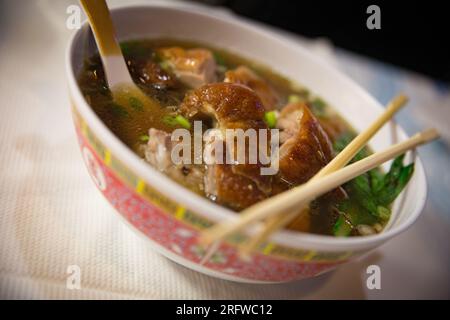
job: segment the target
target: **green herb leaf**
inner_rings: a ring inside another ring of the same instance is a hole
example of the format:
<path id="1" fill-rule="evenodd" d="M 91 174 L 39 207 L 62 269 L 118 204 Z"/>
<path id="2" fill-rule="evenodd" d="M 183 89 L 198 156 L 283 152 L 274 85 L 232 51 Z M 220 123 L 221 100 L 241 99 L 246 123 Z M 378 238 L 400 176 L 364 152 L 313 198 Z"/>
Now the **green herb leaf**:
<path id="1" fill-rule="evenodd" d="M 340 215 L 337 220 L 333 227 L 333 234 L 338 237 L 346 237 L 350 235 L 353 228 L 353 227 L 349 221 L 345 218 L 344 214 L 340 214 Z"/>
<path id="2" fill-rule="evenodd" d="M 277 116 L 276 111 L 269 111 L 264 114 L 264 120 L 269 128 L 275 128 L 277 121 Z"/>
<path id="3" fill-rule="evenodd" d="M 166 115 L 168 116 L 164 116 L 162 120 L 165 124 L 172 126 L 176 126 L 177 124 L 177 123 L 174 116 L 172 116 Z"/>
<path id="4" fill-rule="evenodd" d="M 337 207 L 339 211 L 346 215 L 347 220 L 354 226 L 361 224 L 373 225 L 378 222 L 378 217 L 374 215 L 365 208 L 360 202 L 360 198 L 355 197 L 352 199 L 343 200 L 341 203 L 339 203 Z"/>
<path id="5" fill-rule="evenodd" d="M 129 103 L 131 107 L 135 110 L 139 111 L 143 111 L 143 109 L 144 107 L 142 102 L 138 99 L 134 97 L 129 97 Z"/>
<path id="6" fill-rule="evenodd" d="M 370 178 L 371 188 L 374 192 L 377 190 L 379 190 L 381 187 L 382 181 L 384 177 L 383 173 L 380 170 L 376 169 L 368 172 Z"/>
<path id="7" fill-rule="evenodd" d="M 131 41 L 126 41 L 128 42 L 124 42 L 120 43 L 120 47 L 122 52 L 124 56 L 128 57 L 132 57 L 131 56 L 135 58 L 148 56 L 151 52 L 152 51 L 148 50 L 142 46 L 139 42 Z"/>
<path id="8" fill-rule="evenodd" d="M 353 191 L 355 195 L 359 200 L 360 204 L 370 213 L 377 216 L 377 208 L 378 206 L 377 201 L 372 192 L 367 173 L 357 177 L 351 182 Z"/>
<path id="9" fill-rule="evenodd" d="M 169 72 L 171 71 L 171 66 L 169 62 L 165 60 L 164 60 L 160 62 L 159 61 L 159 65 L 164 71 Z"/>
<path id="10" fill-rule="evenodd" d="M 355 137 L 354 133 L 349 132 L 345 132 L 339 136 L 335 141 L 333 146 L 336 152 L 341 152 Z M 350 162 L 351 163 L 358 161 L 366 157 L 369 154 L 368 149 L 364 148 L 360 150 Z"/>
<path id="11" fill-rule="evenodd" d="M 144 142 L 148 142 L 150 138 L 148 135 L 142 135 L 139 137 L 140 141 Z"/>
<path id="12" fill-rule="evenodd" d="M 188 119 L 180 115 L 177 115 L 175 118 L 178 124 L 180 124 L 183 128 L 188 129 L 192 128 L 191 127 L 191 124 Z"/>
<path id="13" fill-rule="evenodd" d="M 385 206 L 389 206 L 395 199 L 403 190 L 411 178 L 414 171 L 414 163 L 404 166 L 403 163 L 404 154 L 394 160 L 388 173 L 384 177 L 382 181 L 375 192 L 377 198 L 380 205 Z"/>
<path id="14" fill-rule="evenodd" d="M 338 204 L 339 211 L 345 213 L 348 220 L 354 225 L 363 224 L 372 225 L 377 222 L 383 222 L 389 220 L 391 213 L 389 207 L 395 199 L 401 192 L 410 180 L 414 170 L 414 164 L 403 166 L 404 155 L 398 157 L 394 160 L 388 173 L 384 174 L 378 169 L 374 169 L 357 177 L 344 185 L 351 196 L 351 200 L 345 200 Z M 341 151 L 353 140 L 354 135 L 348 132 L 339 137 L 335 142 L 334 147 L 337 152 Z M 364 148 L 354 157 L 351 162 L 359 161 L 364 158 L 369 154 L 368 150 Z M 339 225 L 335 226 L 337 229 Z"/>
<path id="15" fill-rule="evenodd" d="M 327 105 L 323 100 L 319 98 L 315 98 L 311 103 L 311 108 L 313 113 L 317 116 L 324 116 L 325 114 L 325 110 Z"/>
<path id="16" fill-rule="evenodd" d="M 295 103 L 300 102 L 305 100 L 300 97 L 301 96 L 294 94 L 290 94 L 292 95 L 289 95 L 288 99 L 288 103 Z"/>
<path id="17" fill-rule="evenodd" d="M 219 53 L 215 52 L 213 54 L 215 62 L 216 60 L 217 65 L 221 66 L 225 66 L 226 68 L 226 62 L 224 58 Z"/>
<path id="18" fill-rule="evenodd" d="M 171 126 L 180 126 L 186 129 L 190 129 L 191 128 L 191 124 L 188 119 L 180 115 L 176 115 L 178 116 L 167 116 L 163 117 L 163 122 Z"/>
<path id="19" fill-rule="evenodd" d="M 383 206 L 378 206 L 377 209 L 378 217 L 383 220 L 387 221 L 390 218 L 391 212 L 392 211 L 388 208 Z"/>
<path id="20" fill-rule="evenodd" d="M 122 106 L 114 102 L 112 102 L 109 104 L 109 108 L 114 116 L 117 117 L 129 117 L 129 114 L 126 109 Z"/>

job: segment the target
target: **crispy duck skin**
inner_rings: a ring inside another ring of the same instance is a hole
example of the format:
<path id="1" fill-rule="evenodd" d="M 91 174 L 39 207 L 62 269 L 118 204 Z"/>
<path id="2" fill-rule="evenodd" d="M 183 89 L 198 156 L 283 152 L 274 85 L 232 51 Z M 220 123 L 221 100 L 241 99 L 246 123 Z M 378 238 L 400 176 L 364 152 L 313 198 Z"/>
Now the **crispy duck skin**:
<path id="1" fill-rule="evenodd" d="M 300 103 L 290 103 L 283 108 L 277 123 L 277 127 L 283 131 L 280 134 L 280 141 L 282 144 L 280 148 L 280 152 L 279 173 L 276 181 L 283 181 L 273 193 L 282 192 L 287 188 L 305 183 L 310 179 L 332 160 L 334 153 L 331 142 L 327 134 L 317 119 L 306 104 Z M 311 221 L 310 208 L 301 208 L 297 217 L 289 223 L 288 228 L 300 231 L 306 232 L 310 229 Z M 348 197 L 343 187 L 339 187 L 322 196 L 332 201 L 341 200 Z"/>
<path id="2" fill-rule="evenodd" d="M 280 139 L 283 143 L 280 148 L 280 152 L 279 173 L 282 179 L 291 185 L 296 185 L 303 184 L 311 178 L 333 158 L 334 154 L 331 142 L 319 123 L 306 104 L 302 103 L 291 103 L 282 109 L 277 125 L 283 131 L 280 135 Z"/>
<path id="3" fill-rule="evenodd" d="M 162 69 L 159 65 L 151 61 L 147 61 L 139 70 L 138 76 L 141 82 L 145 84 L 149 84 L 161 89 L 174 88 L 179 87 L 177 79 L 171 74 Z"/>
<path id="4" fill-rule="evenodd" d="M 276 91 L 263 79 L 250 69 L 244 66 L 240 66 L 235 69 L 226 72 L 224 81 L 230 83 L 234 83 L 243 85 L 255 91 L 255 92 L 259 97 L 264 106 L 266 111 L 273 110 L 276 106 L 279 103 L 280 99 Z"/>
<path id="5" fill-rule="evenodd" d="M 184 49 L 180 47 L 168 47 L 159 49 L 158 52 L 162 59 L 168 62 L 172 70 L 181 82 L 190 87 L 195 89 L 205 84 L 217 81 L 216 80 L 216 63 L 212 54 L 209 50 L 201 48 L 188 49 Z"/>
<path id="6" fill-rule="evenodd" d="M 268 129 L 263 119 L 264 115 L 264 108 L 258 96 L 250 89 L 241 85 L 226 83 L 215 83 L 202 86 L 185 97 L 180 109 L 182 113 L 189 117 L 194 117 L 200 114 L 211 116 L 215 121 L 217 129 L 223 132 L 227 129 Z M 255 164 L 248 164 L 248 152 L 246 152 L 246 164 L 213 164 L 208 166 L 205 178 L 205 190 L 209 197 L 236 210 L 241 210 L 269 196 L 271 191 L 272 176 L 262 175 L 260 171 L 262 165 L 259 161 Z"/>
<path id="7" fill-rule="evenodd" d="M 258 96 L 251 90 L 241 85 L 226 83 L 215 83 L 213 84 L 205 85 L 187 95 L 186 96 L 180 108 L 183 113 L 190 117 L 198 113 L 206 114 L 212 117 L 217 122 L 219 129 L 229 129 L 240 128 L 245 130 L 250 128 L 257 129 L 268 129 L 263 119 L 264 115 L 264 108 Z"/>
<path id="8" fill-rule="evenodd" d="M 254 204 L 267 198 L 269 196 L 259 189 L 255 183 L 250 179 L 243 175 L 233 172 L 233 166 L 225 164 L 216 164 L 214 165 L 209 165 L 207 169 L 204 181 L 205 185 L 205 192 L 209 198 L 236 211 L 240 211 Z"/>

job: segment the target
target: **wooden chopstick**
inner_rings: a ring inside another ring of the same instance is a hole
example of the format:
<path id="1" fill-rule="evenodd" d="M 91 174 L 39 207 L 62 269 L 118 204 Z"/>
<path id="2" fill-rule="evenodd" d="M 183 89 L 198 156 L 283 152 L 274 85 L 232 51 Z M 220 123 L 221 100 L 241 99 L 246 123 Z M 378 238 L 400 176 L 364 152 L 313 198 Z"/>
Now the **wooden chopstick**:
<path id="1" fill-rule="evenodd" d="M 385 111 L 364 131 L 362 132 L 349 143 L 344 149 L 312 178 L 321 177 L 333 172 L 345 166 L 367 143 L 378 131 L 381 127 L 389 121 L 398 110 L 405 105 L 408 99 L 405 95 L 401 94 L 392 99 L 387 106 Z"/>
<path id="2" fill-rule="evenodd" d="M 377 118 L 367 129 L 356 137 L 325 167 L 312 178 L 323 176 L 344 166 L 360 151 L 371 137 L 387 122 L 393 117 L 393 115 L 405 105 L 408 99 L 405 95 L 401 94 L 395 97 L 390 101 L 382 115 Z M 255 248 L 273 232 L 287 224 L 297 216 L 301 210 L 297 210 L 283 215 L 282 213 L 270 218 L 265 221 L 265 225 L 261 232 L 252 237 L 248 243 L 241 248 L 241 254 L 245 256 Z"/>
<path id="3" fill-rule="evenodd" d="M 395 113 L 405 105 L 408 99 L 405 95 L 401 94 L 393 98 L 387 105 L 385 110 L 366 130 L 362 132 L 349 143 L 344 149 L 313 177 L 310 179 L 314 179 L 322 177 L 343 167 L 349 163 L 354 157 L 368 142 L 378 131 L 383 126 L 393 117 Z M 305 211 L 301 207 L 301 209 L 286 213 L 281 213 L 268 219 L 267 220 L 262 230 L 249 240 L 249 242 L 242 248 L 241 253 L 246 256 L 271 234 L 282 228 Z"/>
<path id="4" fill-rule="evenodd" d="M 248 226 L 255 221 L 270 217 L 281 211 L 286 211 L 296 206 L 303 205 L 314 199 L 352 179 L 411 149 L 438 138 L 439 135 L 436 129 L 429 129 L 414 135 L 409 139 L 374 154 L 323 177 L 315 179 L 295 188 L 258 203 L 242 212 L 240 216 L 236 219 L 215 225 L 203 233 L 202 238 L 203 243 L 211 243 L 212 241 L 221 240 L 227 236 Z"/>

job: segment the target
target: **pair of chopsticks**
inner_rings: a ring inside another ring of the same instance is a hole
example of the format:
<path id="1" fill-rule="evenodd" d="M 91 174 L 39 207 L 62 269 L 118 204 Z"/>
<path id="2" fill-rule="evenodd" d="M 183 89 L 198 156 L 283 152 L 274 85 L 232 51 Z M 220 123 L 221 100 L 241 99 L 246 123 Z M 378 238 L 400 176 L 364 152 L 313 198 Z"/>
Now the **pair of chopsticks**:
<path id="1" fill-rule="evenodd" d="M 316 175 L 312 177 L 310 181 L 321 178 L 346 166 L 354 157 L 378 131 L 385 124 L 407 103 L 408 99 L 405 95 L 400 94 L 390 101 L 382 115 L 375 120 L 366 130 L 362 132 L 356 137 L 334 158 L 323 168 Z M 267 239 L 268 236 L 287 225 L 299 215 L 305 214 L 304 206 L 301 206 L 299 211 L 298 209 L 285 214 L 279 214 L 269 218 L 266 222 L 263 230 L 254 237 L 243 247 L 242 252 L 243 255 L 247 255 L 252 251 L 257 248 L 260 243 Z"/>
<path id="2" fill-rule="evenodd" d="M 218 243 L 228 236 L 247 227 L 253 222 L 266 219 L 264 228 L 249 241 L 242 251 L 245 255 L 249 253 L 270 235 L 287 224 L 295 218 L 310 201 L 326 193 L 360 175 L 380 165 L 385 162 L 402 154 L 409 150 L 438 138 L 440 134 L 434 129 L 429 129 L 419 133 L 407 140 L 376 153 L 350 165 L 346 166 L 350 161 L 367 143 L 383 125 L 389 121 L 398 110 L 408 101 L 404 95 L 399 95 L 389 103 L 385 111 L 370 127 L 360 134 L 325 167 L 306 183 L 256 204 L 242 211 L 237 219 L 220 223 L 206 230 L 202 236 L 203 243 L 208 244 L 212 242 Z"/>

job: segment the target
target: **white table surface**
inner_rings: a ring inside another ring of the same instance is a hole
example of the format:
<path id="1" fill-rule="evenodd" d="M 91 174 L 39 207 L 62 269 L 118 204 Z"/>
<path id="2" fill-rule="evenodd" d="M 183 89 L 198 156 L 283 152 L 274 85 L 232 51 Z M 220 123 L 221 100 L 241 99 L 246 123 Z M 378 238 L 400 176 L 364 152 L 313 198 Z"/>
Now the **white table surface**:
<path id="1" fill-rule="evenodd" d="M 75 1 L 45 0 L 29 1 L 5 0 L 0 3 L 0 94 L 2 98 L 0 122 L 0 298 L 114 298 L 189 299 L 210 298 L 251 299 L 396 298 L 450 298 L 449 256 L 450 195 L 450 128 L 450 100 L 449 87 L 435 82 L 425 77 L 327 46 L 314 44 L 318 53 L 356 80 L 384 104 L 398 91 L 403 91 L 411 97 L 411 105 L 397 117 L 409 134 L 430 125 L 438 127 L 445 136 L 440 142 L 420 149 L 429 180 L 429 198 L 423 214 L 412 228 L 362 259 L 348 264 L 331 273 L 316 278 L 283 285 L 245 285 L 214 279 L 187 269 L 171 262 L 149 249 L 145 241 L 121 223 L 90 180 L 79 154 L 68 104 L 64 67 L 64 51 L 70 31 L 65 28 L 66 7 Z M 367 265 L 376 264 L 381 268 L 381 290 L 368 290 L 365 283 Z M 81 290 L 66 289 L 67 265 L 80 265 L 82 273 Z M 124 1 L 109 1 L 114 4 Z"/>

